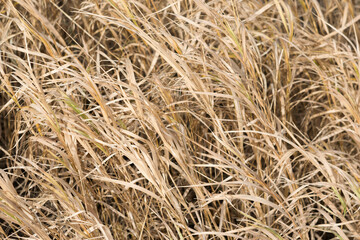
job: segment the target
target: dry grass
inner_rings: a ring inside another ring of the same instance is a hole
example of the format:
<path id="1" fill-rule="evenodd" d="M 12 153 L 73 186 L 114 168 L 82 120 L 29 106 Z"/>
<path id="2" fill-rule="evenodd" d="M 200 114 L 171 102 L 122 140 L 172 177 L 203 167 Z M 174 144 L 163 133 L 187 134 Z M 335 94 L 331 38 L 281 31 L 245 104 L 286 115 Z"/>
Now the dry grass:
<path id="1" fill-rule="evenodd" d="M 0 26 L 1 148 L 2 152 L 0 176 L 0 235 L 1 239 L 293 239 L 360 239 L 360 57 L 359 38 L 360 2 L 347 0 L 95 0 L 0 0 Z"/>

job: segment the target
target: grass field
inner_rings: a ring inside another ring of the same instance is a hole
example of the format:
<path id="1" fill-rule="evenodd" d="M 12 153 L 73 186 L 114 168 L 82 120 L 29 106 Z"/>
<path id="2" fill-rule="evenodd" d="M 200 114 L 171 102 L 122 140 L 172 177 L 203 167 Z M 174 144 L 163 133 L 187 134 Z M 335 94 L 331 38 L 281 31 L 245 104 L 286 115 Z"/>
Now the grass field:
<path id="1" fill-rule="evenodd" d="M 39 239 L 43 240 L 98 239 L 177 239 L 181 240 L 244 239 L 256 240 L 271 239 L 333 239 L 352 240 L 360 237 L 360 1 L 354 0 L 55 0 L 0 0 L 0 235 L 0 239 Z"/>

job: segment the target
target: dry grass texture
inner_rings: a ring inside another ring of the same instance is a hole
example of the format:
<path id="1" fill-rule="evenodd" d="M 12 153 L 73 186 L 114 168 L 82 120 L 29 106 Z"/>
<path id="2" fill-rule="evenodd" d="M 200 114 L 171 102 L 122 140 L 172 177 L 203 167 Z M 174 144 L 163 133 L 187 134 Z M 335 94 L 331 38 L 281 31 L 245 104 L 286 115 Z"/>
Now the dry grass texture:
<path id="1" fill-rule="evenodd" d="M 359 38 L 360 2 L 347 0 L 104 0 L 0 0 L 1 149 L 4 153 L 0 161 L 0 239 L 7 239 L 210 239 L 360 239 L 360 58 Z"/>

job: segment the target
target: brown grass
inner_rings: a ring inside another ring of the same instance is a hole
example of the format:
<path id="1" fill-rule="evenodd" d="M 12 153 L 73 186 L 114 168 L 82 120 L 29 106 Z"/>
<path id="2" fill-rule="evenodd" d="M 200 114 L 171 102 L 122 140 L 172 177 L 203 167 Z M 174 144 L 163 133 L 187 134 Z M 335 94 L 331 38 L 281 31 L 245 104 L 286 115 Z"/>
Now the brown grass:
<path id="1" fill-rule="evenodd" d="M 360 239 L 360 58 L 359 38 L 360 2 L 355 0 L 131 0 L 0 0 L 0 126 L 1 131 L 0 208 L 0 239 L 223 239 Z"/>

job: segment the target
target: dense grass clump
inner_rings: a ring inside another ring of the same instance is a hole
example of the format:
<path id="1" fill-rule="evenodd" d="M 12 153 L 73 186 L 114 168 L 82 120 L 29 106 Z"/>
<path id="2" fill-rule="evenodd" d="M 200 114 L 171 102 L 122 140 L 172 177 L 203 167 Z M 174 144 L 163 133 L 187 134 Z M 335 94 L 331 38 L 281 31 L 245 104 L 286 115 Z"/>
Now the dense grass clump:
<path id="1" fill-rule="evenodd" d="M 360 1 L 346 0 L 114 0 L 0 0 L 0 239 L 109 239 L 302 239 L 360 239 L 360 27 Z"/>

